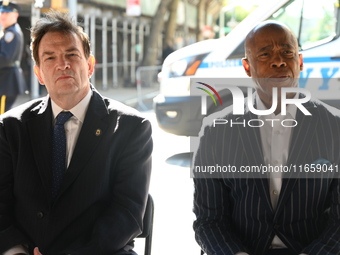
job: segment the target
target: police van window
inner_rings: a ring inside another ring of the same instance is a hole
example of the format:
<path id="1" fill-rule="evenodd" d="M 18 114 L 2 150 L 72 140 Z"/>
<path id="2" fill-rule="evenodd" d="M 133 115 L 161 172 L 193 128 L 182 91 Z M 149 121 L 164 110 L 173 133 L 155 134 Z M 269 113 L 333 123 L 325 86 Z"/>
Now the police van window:
<path id="1" fill-rule="evenodd" d="M 228 58 L 229 59 L 239 59 L 245 57 L 244 43 L 244 39 L 242 42 L 243 43 L 240 43 L 238 47 L 234 50 Z"/>
<path id="2" fill-rule="evenodd" d="M 295 0 L 289 2 L 272 15 L 269 19 L 276 20 L 284 23 L 289 26 L 292 31 L 294 32 L 298 39 L 300 48 L 303 50 L 323 44 L 334 39 L 336 35 L 336 27 L 339 4 L 339 0 L 330 0 L 314 1 L 311 5 L 311 1 L 303 0 Z"/>

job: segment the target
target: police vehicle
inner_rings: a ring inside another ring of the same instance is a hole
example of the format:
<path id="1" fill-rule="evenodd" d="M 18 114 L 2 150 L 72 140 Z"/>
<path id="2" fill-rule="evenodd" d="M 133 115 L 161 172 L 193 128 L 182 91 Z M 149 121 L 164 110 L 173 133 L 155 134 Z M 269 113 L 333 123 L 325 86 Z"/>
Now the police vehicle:
<path id="1" fill-rule="evenodd" d="M 161 84 L 160 93 L 154 100 L 154 107 L 158 123 L 163 130 L 177 135 L 192 136 L 197 136 L 204 116 L 201 109 L 201 96 L 192 96 L 190 78 L 241 78 L 240 80 L 247 78 L 241 60 L 244 56 L 244 40 L 249 31 L 259 22 L 270 19 L 282 22 L 289 26 L 298 38 L 299 46 L 304 58 L 304 69 L 301 73 L 301 80 L 298 85 L 310 91 L 312 96 L 340 109 L 340 39 L 339 6 L 340 0 L 270 0 L 261 5 L 250 14 L 241 22 L 226 36 L 222 38 L 203 41 L 188 46 L 178 50 L 168 56 L 164 61 L 160 75 Z M 217 111 L 232 103 L 230 90 L 218 91 L 224 106 L 214 104 L 213 100 L 207 98 L 207 114 Z M 249 85 L 238 84 L 238 86 L 246 95 Z"/>

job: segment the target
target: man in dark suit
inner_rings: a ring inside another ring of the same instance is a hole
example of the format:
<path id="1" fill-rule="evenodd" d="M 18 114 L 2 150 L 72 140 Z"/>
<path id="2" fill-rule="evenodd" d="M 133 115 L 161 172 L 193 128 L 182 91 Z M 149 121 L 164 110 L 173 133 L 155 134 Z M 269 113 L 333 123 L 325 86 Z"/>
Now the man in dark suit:
<path id="1" fill-rule="evenodd" d="M 299 74 L 303 67 L 302 55 L 298 51 L 298 45 L 295 36 L 284 24 L 269 21 L 257 25 L 247 36 L 245 42 L 246 57 L 242 60 L 246 73 L 254 80 L 256 91 L 253 97 L 253 107 L 258 110 L 266 110 L 271 108 L 273 101 L 273 87 L 278 89 L 278 106 L 272 114 L 260 116 L 254 114 L 245 106 L 245 115 L 233 115 L 229 107 L 206 118 L 201 130 L 199 146 L 195 152 L 193 172 L 195 176 L 194 210 L 196 217 L 194 228 L 197 242 L 208 255 L 289 255 L 306 254 L 311 255 L 340 254 L 340 189 L 338 168 L 340 160 L 340 115 L 337 109 L 331 108 L 318 101 L 310 100 L 302 105 L 312 114 L 307 116 L 294 105 L 286 105 L 287 111 L 286 115 L 281 114 L 281 89 L 285 87 L 297 87 Z M 236 172 L 218 174 L 218 178 L 207 178 L 207 174 L 199 174 L 196 170 L 206 166 L 232 166 Z M 292 171 L 280 171 L 272 173 L 241 172 L 247 169 L 257 169 L 253 166 L 260 168 L 264 166 L 280 169 L 284 167 Z M 251 120 L 251 125 L 211 125 L 213 119 L 219 118 L 235 123 L 247 123 Z M 325 172 L 313 175 L 307 170 L 315 166 L 324 168 Z M 298 93 L 291 93 L 286 97 L 297 99 L 306 97 Z M 268 122 L 264 119 L 278 119 L 279 121 Z M 254 118 L 264 125 L 254 124 Z M 281 125 L 282 121 L 289 127 L 285 127 Z M 288 125 L 289 120 L 294 123 Z"/>
<path id="2" fill-rule="evenodd" d="M 1 115 L 0 124 L 0 254 L 82 255 L 107 254 L 131 255 L 136 254 L 133 250 L 133 239 L 142 232 L 142 221 L 146 205 L 151 171 L 151 160 L 152 144 L 150 123 L 139 115 L 137 111 L 112 100 L 103 97 L 90 85 L 89 80 L 94 70 L 94 59 L 90 52 L 89 37 L 65 14 L 52 11 L 38 21 L 32 29 L 32 54 L 36 64 L 35 71 L 40 83 L 46 86 L 48 93 L 46 98 L 34 100 L 11 110 Z M 63 116 L 65 124 L 60 124 L 61 118 L 58 116 Z M 55 158 L 64 153 L 64 157 Z"/>
<path id="3" fill-rule="evenodd" d="M 18 95 L 24 93 L 26 86 L 22 70 L 20 66 L 21 57 L 22 57 L 24 43 L 22 30 L 17 23 L 17 21 L 19 14 L 19 6 L 8 1 L 1 1 L 0 6 L 0 21 L 3 33 L 0 39 L 0 99 L 3 106 L 0 115 L 4 111 L 10 109 L 15 101 Z"/>

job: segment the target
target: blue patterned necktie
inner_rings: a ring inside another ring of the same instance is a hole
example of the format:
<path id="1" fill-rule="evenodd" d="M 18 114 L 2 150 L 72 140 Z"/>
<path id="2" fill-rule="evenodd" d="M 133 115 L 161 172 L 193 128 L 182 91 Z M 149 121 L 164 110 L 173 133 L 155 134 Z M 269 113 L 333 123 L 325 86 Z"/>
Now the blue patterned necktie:
<path id="1" fill-rule="evenodd" d="M 64 125 L 69 118 L 73 116 L 71 112 L 60 112 L 56 118 L 56 122 L 54 128 L 53 136 L 52 141 L 52 173 L 53 177 L 52 184 L 52 199 L 54 200 L 58 193 L 65 173 L 66 165 L 66 137 Z"/>

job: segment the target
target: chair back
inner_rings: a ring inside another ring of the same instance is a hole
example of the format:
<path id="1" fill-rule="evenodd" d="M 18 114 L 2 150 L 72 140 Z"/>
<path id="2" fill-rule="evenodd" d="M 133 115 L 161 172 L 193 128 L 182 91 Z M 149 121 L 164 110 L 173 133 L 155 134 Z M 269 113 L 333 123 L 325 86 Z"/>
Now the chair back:
<path id="1" fill-rule="evenodd" d="M 148 198 L 146 208 L 143 220 L 143 229 L 142 233 L 137 237 L 140 238 L 145 238 L 145 244 L 144 255 L 151 255 L 152 238 L 153 228 L 154 208 L 154 204 L 152 196 L 149 193 Z"/>

